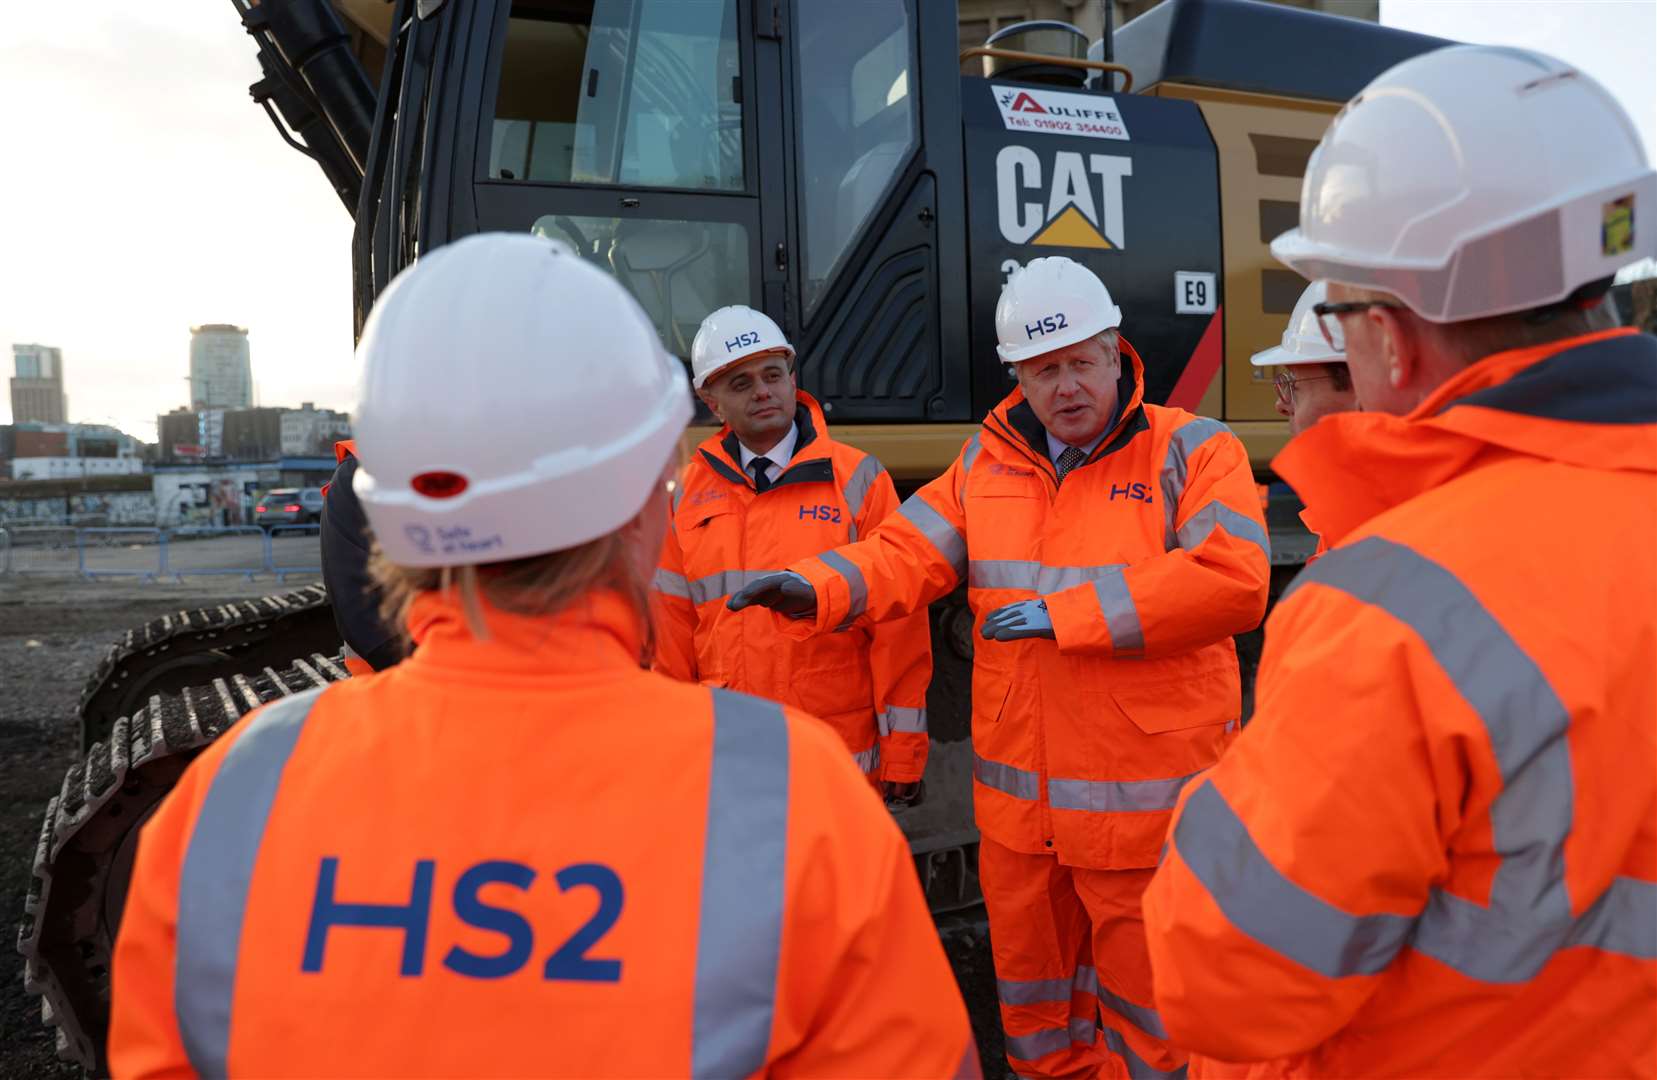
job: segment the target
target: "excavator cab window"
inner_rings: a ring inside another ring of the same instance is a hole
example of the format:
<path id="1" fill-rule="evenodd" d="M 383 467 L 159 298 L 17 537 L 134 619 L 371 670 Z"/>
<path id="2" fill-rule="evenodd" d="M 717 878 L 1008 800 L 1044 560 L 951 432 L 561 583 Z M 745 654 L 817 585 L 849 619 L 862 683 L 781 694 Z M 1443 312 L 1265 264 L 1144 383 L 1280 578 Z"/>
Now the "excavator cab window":
<path id="1" fill-rule="evenodd" d="M 491 136 L 488 176 L 493 179 L 730 191 L 743 191 L 742 110 L 735 0 L 518 0 L 512 5 Z"/>
<path id="2" fill-rule="evenodd" d="M 802 0 L 796 6 L 801 225 L 804 250 L 803 299 L 809 316 L 830 285 L 839 262 L 856 240 L 864 223 L 881 204 L 891 181 L 912 152 L 918 127 L 916 94 L 912 92 L 913 35 L 906 3 L 859 4 L 854 19 L 839 5 Z"/>
<path id="3" fill-rule="evenodd" d="M 513 0 L 508 13 L 487 137 L 487 162 L 480 208 L 484 228 L 525 229 L 563 241 L 626 285 L 651 317 L 668 349 L 685 358 L 702 318 L 721 305 L 753 302 L 758 217 L 745 142 L 744 66 L 736 0 Z M 747 109 L 753 109 L 754 90 L 748 82 Z"/>
<path id="4" fill-rule="evenodd" d="M 687 359 L 697 328 L 708 313 L 724 305 L 749 302 L 748 243 L 747 230 L 735 223 L 545 214 L 533 223 L 534 234 L 561 240 L 614 275 L 627 286 L 652 319 L 667 350 Z"/>

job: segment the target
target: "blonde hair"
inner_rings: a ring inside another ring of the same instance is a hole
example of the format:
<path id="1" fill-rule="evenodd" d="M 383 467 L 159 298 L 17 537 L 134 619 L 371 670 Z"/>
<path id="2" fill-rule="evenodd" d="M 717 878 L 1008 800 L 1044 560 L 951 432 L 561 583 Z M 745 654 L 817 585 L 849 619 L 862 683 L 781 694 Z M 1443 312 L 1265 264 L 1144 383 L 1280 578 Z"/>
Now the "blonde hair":
<path id="1" fill-rule="evenodd" d="M 408 614 L 418 596 L 431 592 L 457 595 L 469 629 L 480 640 L 489 638 L 484 602 L 500 611 L 535 617 L 553 616 L 596 590 L 613 589 L 629 602 L 645 633 L 641 665 L 654 653 L 654 630 L 649 601 L 650 582 L 635 566 L 627 538 L 620 529 L 577 547 L 509 561 L 436 568 L 404 567 L 389 560 L 375 543 L 367 570 L 381 593 L 381 615 L 408 640 Z"/>

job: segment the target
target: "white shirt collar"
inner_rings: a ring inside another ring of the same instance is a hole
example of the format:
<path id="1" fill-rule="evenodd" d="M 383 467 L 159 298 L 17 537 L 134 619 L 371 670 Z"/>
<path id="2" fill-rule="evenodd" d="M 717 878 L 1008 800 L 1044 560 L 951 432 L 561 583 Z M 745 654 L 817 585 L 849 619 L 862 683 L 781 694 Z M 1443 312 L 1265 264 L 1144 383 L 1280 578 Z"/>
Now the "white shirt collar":
<path id="1" fill-rule="evenodd" d="M 774 481 L 787 466 L 793 455 L 798 437 L 797 421 L 776 445 L 762 455 L 756 453 L 739 441 L 739 449 L 740 463 L 746 476 L 752 476 L 751 464 L 754 458 L 764 455 L 773 465 L 767 470 L 769 479 Z"/>
<path id="2" fill-rule="evenodd" d="M 1070 445 L 1056 438 L 1050 431 L 1046 433 L 1050 459 L 1057 463 L 1060 456 Z M 1108 432 L 1108 427 L 1106 432 L 1102 432 L 1088 444 L 1077 448 L 1082 450 L 1088 457 L 1099 446 Z"/>

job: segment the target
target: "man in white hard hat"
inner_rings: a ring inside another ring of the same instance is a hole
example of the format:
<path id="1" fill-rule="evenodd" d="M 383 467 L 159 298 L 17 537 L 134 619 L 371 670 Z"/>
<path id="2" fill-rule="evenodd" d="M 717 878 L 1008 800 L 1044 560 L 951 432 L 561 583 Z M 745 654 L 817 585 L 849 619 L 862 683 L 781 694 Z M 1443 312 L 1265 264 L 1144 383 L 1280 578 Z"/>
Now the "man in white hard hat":
<path id="1" fill-rule="evenodd" d="M 1034 259 L 1008 281 L 996 310 L 999 357 L 1013 367 L 1019 386 L 989 415 L 949 471 L 913 496 L 870 537 L 747 586 L 731 603 L 773 606 L 819 634 L 910 613 L 964 582 L 980 631 L 973 678 L 974 803 L 981 836 L 979 870 L 988 911 L 1009 1062 L 1022 1076 L 1154 1075 L 1183 1069 L 1184 1057 L 1167 1043 L 1152 998 L 1139 901 L 1163 845 L 1171 808 L 1182 785 L 1216 760 L 1235 735 L 1240 712 L 1239 668 L 1232 636 L 1255 627 L 1267 606 L 1269 545 L 1247 456 L 1239 440 L 1218 422 L 1145 402 L 1142 360 L 1120 333 L 1121 313 L 1096 275 L 1073 259 Z"/>
<path id="2" fill-rule="evenodd" d="M 1327 283 L 1319 281 L 1309 285 L 1296 302 L 1280 344 L 1253 354 L 1250 362 L 1257 367 L 1275 367 L 1276 411 L 1288 419 L 1291 436 L 1297 436 L 1325 416 L 1352 410 L 1356 405 L 1356 397 L 1347 366 L 1341 336 L 1337 333 L 1332 342 L 1324 337 L 1314 306 L 1327 301 Z"/>
<path id="3" fill-rule="evenodd" d="M 1346 363 L 1344 349 L 1338 326 L 1332 340 L 1324 337 L 1314 308 L 1327 300 L 1327 283 L 1319 281 L 1307 286 L 1295 305 L 1280 344 L 1252 355 L 1251 362 L 1256 367 L 1278 367 L 1274 380 L 1277 411 L 1288 419 L 1291 436 L 1297 436 L 1324 417 L 1356 408 L 1356 395 Z M 1309 507 L 1301 512 L 1301 519 L 1318 540 L 1316 551 L 1308 561 L 1316 561 L 1327 549 L 1313 511 Z"/>
<path id="4" fill-rule="evenodd" d="M 724 600 L 746 581 L 866 535 L 899 505 L 893 483 L 877 458 L 833 439 L 820 405 L 794 383 L 794 350 L 775 323 L 763 313 L 741 305 L 719 308 L 705 319 L 692 344 L 695 391 L 724 426 L 699 446 L 679 479 L 672 520 L 653 589 L 657 619 L 657 669 L 680 679 L 741 690 L 808 710 L 834 726 L 863 772 L 894 805 L 915 800 L 928 756 L 926 693 L 931 676 L 929 623 L 924 610 L 902 619 L 807 641 L 785 638 L 762 612 L 730 612 Z"/>
<path id="5" fill-rule="evenodd" d="M 1157 1003 L 1170 1037 L 1198 1053 L 1276 1076 L 1614 1076 L 1650 1074 L 1657 1058 L 1657 582 L 1657 339 L 1605 325 L 1604 292 L 1620 266 L 1657 252 L 1657 179 L 1628 114 L 1587 74 L 1549 56 L 1520 49 L 1465 46 L 1431 52 L 1385 71 L 1338 114 L 1307 166 L 1298 228 L 1273 242 L 1275 256 L 1307 277 L 1330 280 L 1328 301 L 1315 307 L 1331 340 L 1339 327 L 1362 410 L 1320 420 L 1273 463 L 1316 511 L 1334 549 L 1298 577 L 1270 617 L 1252 725 L 1222 761 L 1183 795 L 1168 855 L 1145 899 Z"/>

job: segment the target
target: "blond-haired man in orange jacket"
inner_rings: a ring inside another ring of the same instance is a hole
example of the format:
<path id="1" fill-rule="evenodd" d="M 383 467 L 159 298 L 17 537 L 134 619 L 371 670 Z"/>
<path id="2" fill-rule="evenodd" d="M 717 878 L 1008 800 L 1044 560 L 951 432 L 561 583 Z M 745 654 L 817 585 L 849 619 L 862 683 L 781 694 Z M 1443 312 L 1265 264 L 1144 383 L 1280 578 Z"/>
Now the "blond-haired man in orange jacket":
<path id="1" fill-rule="evenodd" d="M 928 755 L 926 695 L 931 675 L 929 624 L 925 609 L 898 620 L 806 642 L 786 637 L 763 612 L 730 612 L 724 600 L 753 578 L 866 535 L 898 507 L 894 484 L 876 457 L 832 439 L 821 406 L 794 383 L 794 350 L 775 323 L 763 313 L 741 305 L 718 309 L 704 320 L 691 348 L 695 388 L 724 426 L 699 446 L 677 481 L 673 517 L 652 592 L 657 614 L 657 670 L 678 678 L 741 690 L 803 709 L 823 719 L 840 734 L 861 770 L 895 803 L 915 799 Z"/>
<path id="2" fill-rule="evenodd" d="M 1237 437 L 1215 421 L 1145 402 L 1142 361 L 1118 331 L 1122 315 L 1096 274 L 1068 258 L 1043 258 L 1014 273 L 997 307 L 998 355 L 1015 366 L 1019 385 L 989 416 L 949 471 L 913 496 L 869 538 L 748 585 L 732 604 L 758 603 L 803 617 L 792 632 L 822 632 L 908 613 L 964 582 L 981 634 L 973 669 L 974 806 L 982 839 L 979 858 L 1009 1060 L 1020 1076 L 1161 1075 L 1181 1071 L 1185 1055 L 1169 1044 L 1153 1003 L 1139 900 L 1160 852 L 1174 798 L 1189 778 L 1214 762 L 1235 735 L 1241 707 L 1238 660 L 1231 636 L 1259 624 L 1270 578 L 1267 534 L 1246 453 Z"/>
<path id="3" fill-rule="evenodd" d="M 1382 74 L 1337 117 L 1309 162 L 1298 228 L 1274 241 L 1274 255 L 1303 274 L 1332 282 L 1318 314 L 1331 338 L 1339 323 L 1362 411 L 1323 419 L 1273 463 L 1311 506 L 1334 548 L 1287 591 L 1269 620 L 1252 724 L 1224 759 L 1183 796 L 1166 860 L 1144 898 L 1157 1006 L 1172 1039 L 1194 1050 L 1192 1072 L 1210 1076 L 1607 1077 L 1657 1074 L 1657 430 L 1657 341 L 1629 330 L 1602 330 L 1610 278 L 1626 262 L 1657 253 L 1647 214 L 1657 205 L 1657 177 L 1624 110 L 1585 73 L 1539 52 L 1456 46 L 1414 58 Z M 1511 150 L 1524 143 L 1534 152 L 1516 169 Z"/>

